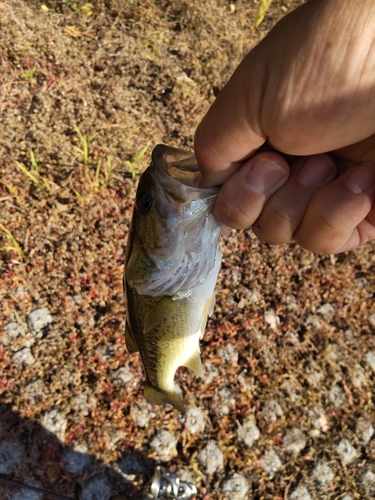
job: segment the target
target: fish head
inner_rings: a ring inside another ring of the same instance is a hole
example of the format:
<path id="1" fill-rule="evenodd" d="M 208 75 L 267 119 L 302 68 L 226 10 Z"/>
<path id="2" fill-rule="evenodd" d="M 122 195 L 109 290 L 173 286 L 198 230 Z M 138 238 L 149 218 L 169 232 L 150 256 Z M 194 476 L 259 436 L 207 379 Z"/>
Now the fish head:
<path id="1" fill-rule="evenodd" d="M 218 192 L 217 188 L 200 188 L 201 176 L 194 154 L 159 144 L 153 151 L 151 164 L 140 177 L 137 190 L 128 247 L 127 280 L 129 286 L 135 288 L 140 295 L 150 295 L 155 296 L 172 295 L 184 286 L 179 278 L 186 273 L 184 269 L 187 260 L 190 246 L 197 246 L 201 238 L 198 233 L 205 229 L 209 239 L 212 235 L 209 225 L 214 224 L 217 237 L 220 232 L 217 223 L 208 217 Z"/>

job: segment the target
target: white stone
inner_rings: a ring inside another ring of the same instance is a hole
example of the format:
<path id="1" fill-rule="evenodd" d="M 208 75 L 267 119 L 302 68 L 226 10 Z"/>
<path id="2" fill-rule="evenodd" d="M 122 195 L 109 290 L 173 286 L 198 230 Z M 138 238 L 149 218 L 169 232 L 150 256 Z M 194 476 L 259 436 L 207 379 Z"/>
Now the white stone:
<path id="1" fill-rule="evenodd" d="M 111 494 L 111 489 L 106 480 L 98 477 L 94 477 L 89 480 L 87 484 L 85 484 L 83 488 L 80 496 L 80 500 L 110 500 Z"/>
<path id="2" fill-rule="evenodd" d="M 0 474 L 10 474 L 19 467 L 21 467 L 25 459 L 23 450 L 20 444 L 15 441 L 11 442 L 1 441 L 0 444 Z"/>
<path id="3" fill-rule="evenodd" d="M 121 386 L 124 386 L 132 380 L 134 379 L 134 376 L 131 371 L 129 366 L 124 366 L 112 373 L 112 378 L 117 381 L 118 381 Z"/>
<path id="4" fill-rule="evenodd" d="M 222 493 L 224 494 L 224 498 L 230 500 L 245 500 L 247 497 L 247 493 L 249 489 L 249 484 L 245 477 L 237 473 L 234 473 L 231 478 L 224 480 L 222 487 Z"/>
<path id="5" fill-rule="evenodd" d="M 291 500 L 312 500 L 312 498 L 306 487 L 302 484 L 298 484 L 297 488 L 288 495 L 288 499 Z"/>
<path id="6" fill-rule="evenodd" d="M 374 373 L 375 371 L 375 352 L 371 351 L 372 352 L 368 352 L 365 357 L 365 360 L 373 371 Z"/>
<path id="7" fill-rule="evenodd" d="M 31 365 L 35 363 L 35 359 L 29 347 L 25 347 L 14 354 L 12 358 L 13 362 L 18 365 Z"/>
<path id="8" fill-rule="evenodd" d="M 262 407 L 262 412 L 264 419 L 272 422 L 276 422 L 276 420 L 282 416 L 284 412 L 279 404 L 276 399 L 268 399 L 264 404 L 263 409 Z"/>
<path id="9" fill-rule="evenodd" d="M 329 316 L 333 315 L 335 311 L 334 307 L 331 304 L 327 303 L 323 303 L 317 310 L 318 314 L 325 315 L 329 315 Z"/>
<path id="10" fill-rule="evenodd" d="M 72 449 L 73 448 L 66 448 L 63 453 L 64 468 L 68 473 L 73 474 L 81 473 L 91 462 L 91 457 L 85 445 L 78 445 Z"/>
<path id="11" fill-rule="evenodd" d="M 283 437 L 284 444 L 284 448 L 288 453 L 298 454 L 301 450 L 305 448 L 306 444 L 306 440 L 304 434 L 299 428 L 293 428 L 286 432 L 286 433 Z"/>
<path id="12" fill-rule="evenodd" d="M 264 319 L 267 324 L 271 327 L 271 329 L 275 330 L 279 327 L 280 323 L 280 319 L 279 317 L 273 309 L 268 309 L 270 310 L 267 310 L 264 316 Z"/>
<path id="13" fill-rule="evenodd" d="M 342 439 L 337 447 L 337 452 L 341 457 L 343 461 L 345 464 L 349 464 L 351 462 L 355 459 L 357 455 L 357 451 L 356 450 L 348 440 L 344 438 L 345 439 Z"/>
<path id="14" fill-rule="evenodd" d="M 252 447 L 255 442 L 259 439 L 260 435 L 260 431 L 253 419 L 248 419 L 250 420 L 245 421 L 243 425 L 239 425 L 238 434 L 239 439 L 243 441 L 246 446 Z"/>
<path id="15" fill-rule="evenodd" d="M 196 407 L 189 407 L 186 413 L 185 422 L 185 428 L 191 435 L 195 435 L 203 432 L 205 428 L 206 422 L 206 417 L 204 412 L 200 408 Z"/>
<path id="16" fill-rule="evenodd" d="M 168 460 L 172 457 L 177 455 L 177 448 L 176 450 L 177 443 L 177 439 L 173 434 L 166 430 L 161 430 L 155 435 L 151 441 L 150 445 L 156 452 L 160 460 Z"/>
<path id="17" fill-rule="evenodd" d="M 35 333 L 37 337 L 41 337 L 43 334 L 43 332 L 49 325 L 53 320 L 51 314 L 47 308 L 39 308 L 32 311 L 27 317 L 27 322 L 29 329 Z"/>
<path id="18" fill-rule="evenodd" d="M 25 336 L 26 332 L 24 326 L 21 325 L 15 322 L 12 322 L 7 324 L 4 328 L 4 333 L 5 334 L 0 337 L 0 342 L 4 345 L 8 345 L 16 338 L 20 336 Z"/>
<path id="19" fill-rule="evenodd" d="M 319 460 L 313 470 L 312 476 L 314 481 L 319 488 L 324 488 L 332 482 L 334 478 L 334 474 L 331 469 L 328 465 L 326 461 L 322 460 Z"/>
<path id="20" fill-rule="evenodd" d="M 359 418 L 359 419 L 356 426 L 356 433 L 359 438 L 366 444 L 369 442 L 373 435 L 375 431 L 373 426 L 372 426 L 370 422 L 363 418 Z"/>
<path id="21" fill-rule="evenodd" d="M 209 440 L 205 447 L 199 452 L 197 458 L 200 465 L 205 473 L 209 475 L 213 474 L 223 469 L 224 465 L 224 458 L 223 454 L 214 440 Z"/>
<path id="22" fill-rule="evenodd" d="M 266 453 L 262 459 L 260 461 L 261 466 L 264 468 L 268 475 L 272 476 L 281 468 L 282 464 L 282 463 L 279 457 L 275 451 L 271 449 L 270 451 Z"/>
<path id="23" fill-rule="evenodd" d="M 328 396 L 329 399 L 332 403 L 335 408 L 338 408 L 344 404 L 346 400 L 346 397 L 342 389 L 337 385 L 333 385 L 330 390 Z"/>
<path id="24" fill-rule="evenodd" d="M 63 442 L 65 437 L 65 433 L 67 426 L 67 421 L 58 410 L 54 408 L 45 414 L 42 419 L 42 424 L 47 430 L 55 435 L 59 440 Z"/>

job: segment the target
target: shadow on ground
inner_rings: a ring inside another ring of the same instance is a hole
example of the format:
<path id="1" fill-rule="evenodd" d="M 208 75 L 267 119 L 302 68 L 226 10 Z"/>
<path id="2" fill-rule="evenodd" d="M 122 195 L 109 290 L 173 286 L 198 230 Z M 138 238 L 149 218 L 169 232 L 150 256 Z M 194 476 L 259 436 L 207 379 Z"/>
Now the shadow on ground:
<path id="1" fill-rule="evenodd" d="M 88 500 L 142 499 L 148 498 L 144 490 L 149 491 L 149 483 L 145 489 L 140 486 L 136 486 L 137 482 L 149 482 L 155 470 L 155 462 L 139 452 L 129 451 L 124 453 L 115 465 L 107 466 L 79 447 L 74 448 L 63 444 L 56 436 L 31 419 L 23 418 L 13 411 L 9 405 L 0 403 L 0 498 L 12 500 L 40 500 L 49 499 L 72 500 Z"/>

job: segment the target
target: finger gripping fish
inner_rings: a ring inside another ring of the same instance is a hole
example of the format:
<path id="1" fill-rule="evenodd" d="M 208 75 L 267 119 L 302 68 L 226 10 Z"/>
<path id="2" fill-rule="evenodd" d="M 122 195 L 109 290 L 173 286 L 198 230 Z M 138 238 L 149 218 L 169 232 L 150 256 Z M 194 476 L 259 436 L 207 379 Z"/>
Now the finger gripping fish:
<path id="1" fill-rule="evenodd" d="M 195 156 L 191 153 L 163 145 L 157 145 L 153 151 L 151 164 L 140 177 L 127 245 L 124 280 L 126 300 L 126 342 L 129 352 L 139 351 L 143 362 L 146 378 L 144 393 L 148 403 L 159 404 L 171 403 L 177 410 L 184 411 L 180 390 L 173 380 L 178 366 L 185 366 L 201 376 L 202 372 L 200 356 L 199 340 L 203 336 L 208 316 L 212 313 L 214 305 L 214 290 L 221 262 L 219 243 L 221 226 L 212 213 L 212 208 L 219 188 L 199 188 L 201 177 Z"/>

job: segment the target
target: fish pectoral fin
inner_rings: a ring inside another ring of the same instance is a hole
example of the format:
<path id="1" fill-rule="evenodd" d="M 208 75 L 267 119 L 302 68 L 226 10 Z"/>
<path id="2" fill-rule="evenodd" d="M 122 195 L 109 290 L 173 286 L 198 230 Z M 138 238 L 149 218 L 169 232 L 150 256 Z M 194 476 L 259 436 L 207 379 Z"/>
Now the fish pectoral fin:
<path id="1" fill-rule="evenodd" d="M 165 391 L 156 388 L 147 383 L 146 382 L 144 389 L 144 396 L 147 402 L 151 404 L 162 405 L 166 404 L 170 404 L 176 409 L 183 413 L 186 411 L 183 404 L 182 399 L 177 387 L 175 391 Z"/>
<path id="2" fill-rule="evenodd" d="M 126 346 L 130 354 L 138 351 L 139 350 L 129 326 L 127 321 L 126 320 L 125 333 Z"/>
<path id="3" fill-rule="evenodd" d="M 193 354 L 186 362 L 185 361 L 183 366 L 184 366 L 188 368 L 197 374 L 197 375 L 202 376 L 203 372 L 202 371 L 201 359 L 198 350 L 193 353 Z"/>
<path id="4" fill-rule="evenodd" d="M 161 299 L 149 313 L 146 318 L 144 327 L 143 332 L 146 333 L 155 328 L 170 315 L 178 303 L 178 301 L 168 296 L 166 296 Z"/>

